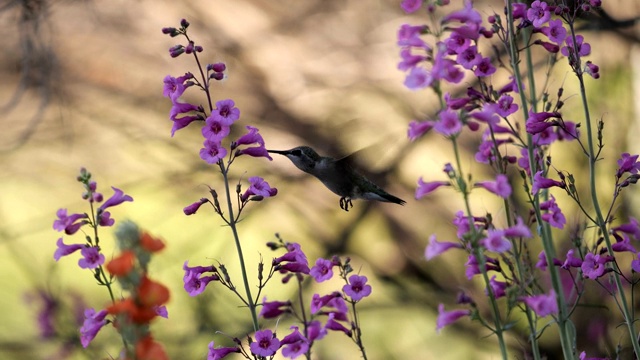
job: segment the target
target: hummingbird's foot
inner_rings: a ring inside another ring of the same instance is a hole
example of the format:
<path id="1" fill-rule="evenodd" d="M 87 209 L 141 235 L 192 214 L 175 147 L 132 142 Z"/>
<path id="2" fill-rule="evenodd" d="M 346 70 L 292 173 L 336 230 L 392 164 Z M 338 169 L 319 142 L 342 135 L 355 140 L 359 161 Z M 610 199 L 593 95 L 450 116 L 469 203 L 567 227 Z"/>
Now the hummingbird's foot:
<path id="1" fill-rule="evenodd" d="M 353 205 L 350 197 L 341 197 L 340 200 L 340 208 L 348 212 L 349 210 L 349 206 L 353 207 Z"/>

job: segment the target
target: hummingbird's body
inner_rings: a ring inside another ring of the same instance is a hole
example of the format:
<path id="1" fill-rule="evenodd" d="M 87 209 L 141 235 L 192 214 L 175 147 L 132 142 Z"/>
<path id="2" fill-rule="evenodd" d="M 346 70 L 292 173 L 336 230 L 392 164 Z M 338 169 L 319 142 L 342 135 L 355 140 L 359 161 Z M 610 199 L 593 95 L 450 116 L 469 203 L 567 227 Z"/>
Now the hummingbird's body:
<path id="1" fill-rule="evenodd" d="M 350 204 L 352 206 L 351 200 L 356 199 L 375 200 L 385 202 L 390 202 L 402 205 L 406 202 L 388 193 L 362 175 L 356 172 L 348 163 L 346 158 L 340 159 L 336 159 L 329 157 L 323 157 L 317 154 L 312 148 L 305 146 L 301 146 L 288 150 L 268 150 L 268 152 L 280 154 L 285 156 L 291 160 L 299 169 L 316 177 L 330 190 L 341 197 L 339 206 L 347 212 Z"/>

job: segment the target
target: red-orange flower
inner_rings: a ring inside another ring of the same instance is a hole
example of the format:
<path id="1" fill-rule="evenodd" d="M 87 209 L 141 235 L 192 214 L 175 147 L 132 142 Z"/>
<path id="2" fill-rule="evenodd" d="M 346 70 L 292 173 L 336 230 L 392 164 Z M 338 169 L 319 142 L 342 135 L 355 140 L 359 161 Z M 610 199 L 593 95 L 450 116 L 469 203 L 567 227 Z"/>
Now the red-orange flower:
<path id="1" fill-rule="evenodd" d="M 169 358 L 165 352 L 164 349 L 160 343 L 154 341 L 152 337 L 148 335 L 139 341 L 137 343 L 135 348 L 136 356 L 136 360 L 168 360 Z"/>
<path id="2" fill-rule="evenodd" d="M 132 251 L 127 250 L 122 252 L 119 256 L 111 260 L 106 266 L 107 271 L 111 274 L 115 276 L 124 276 L 128 274 L 134 267 L 135 255 Z"/>
<path id="3" fill-rule="evenodd" d="M 162 241 L 162 240 L 152 237 L 149 233 L 145 232 L 141 234 L 140 241 L 141 247 L 151 253 L 157 252 L 161 250 L 165 247 L 165 245 Z"/>
<path id="4" fill-rule="evenodd" d="M 138 288 L 138 298 L 140 303 L 148 307 L 160 306 L 166 303 L 169 299 L 170 294 L 168 288 L 162 284 L 155 282 L 151 280 L 145 275 L 141 280 L 141 282 Z"/>

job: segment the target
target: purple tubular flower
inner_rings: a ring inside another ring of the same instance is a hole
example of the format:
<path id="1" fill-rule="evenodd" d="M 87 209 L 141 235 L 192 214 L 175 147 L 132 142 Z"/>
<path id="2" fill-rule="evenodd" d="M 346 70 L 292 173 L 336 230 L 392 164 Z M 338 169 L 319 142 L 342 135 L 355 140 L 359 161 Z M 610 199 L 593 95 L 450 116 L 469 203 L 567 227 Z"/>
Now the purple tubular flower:
<path id="1" fill-rule="evenodd" d="M 329 260 L 321 258 L 317 258 L 315 265 L 311 269 L 309 274 L 318 282 L 322 282 L 331 279 L 333 275 L 332 266 L 333 268 L 333 263 Z"/>
<path id="2" fill-rule="evenodd" d="M 370 295 L 372 290 L 370 285 L 366 284 L 367 280 L 366 276 L 353 275 L 349 277 L 349 284 L 344 285 L 342 289 L 344 293 L 348 296 L 354 301 L 358 301 L 365 297 Z"/>
<path id="3" fill-rule="evenodd" d="M 532 22 L 532 23 L 535 28 L 539 28 L 547 22 L 551 18 L 551 13 L 547 3 L 539 0 L 537 0 L 532 3 L 530 8 L 528 9 L 526 14 L 528 20 Z"/>
<path id="4" fill-rule="evenodd" d="M 222 359 L 228 355 L 232 353 L 239 353 L 240 349 L 237 347 L 222 347 L 214 348 L 214 341 L 210 342 L 208 346 L 209 350 L 207 356 L 207 360 L 218 360 Z"/>
<path id="5" fill-rule="evenodd" d="M 529 296 L 523 298 L 522 301 L 530 307 L 538 316 L 543 317 L 553 314 L 557 314 L 558 310 L 555 291 L 552 289 L 548 295 L 544 294 Z"/>
<path id="6" fill-rule="evenodd" d="M 640 240 L 640 224 L 637 219 L 633 218 L 634 217 L 629 217 L 629 222 L 613 228 L 612 230 L 614 233 L 617 232 L 623 232 L 627 234 L 632 235 L 634 236 L 636 240 Z"/>
<path id="7" fill-rule="evenodd" d="M 295 243 L 292 243 L 287 245 L 288 252 L 282 256 L 274 259 L 272 263 L 275 268 L 281 272 L 288 272 L 309 274 L 310 270 L 308 266 L 308 261 L 306 255 L 302 251 L 299 244 Z"/>
<path id="8" fill-rule="evenodd" d="M 527 225 L 526 225 L 521 217 L 517 217 L 516 224 L 511 227 L 504 230 L 504 235 L 508 237 L 519 237 L 528 238 L 532 237 L 531 231 Z"/>
<path id="9" fill-rule="evenodd" d="M 337 321 L 336 320 L 336 314 L 334 313 L 330 313 L 328 317 L 328 319 L 325 325 L 325 329 L 344 332 L 347 336 L 351 337 L 352 336 L 352 332 L 343 325 Z"/>
<path id="10" fill-rule="evenodd" d="M 312 342 L 316 340 L 320 340 L 326 336 L 327 335 L 327 331 L 318 320 L 313 320 L 308 324 L 307 328 L 308 340 Z"/>
<path id="11" fill-rule="evenodd" d="M 107 324 L 106 318 L 107 312 L 106 310 L 101 310 L 100 312 L 96 312 L 93 308 L 89 308 L 84 311 L 85 320 L 80 330 L 80 337 L 81 343 L 85 349 L 89 344 L 95 337 L 102 327 Z"/>
<path id="12" fill-rule="evenodd" d="M 99 207 L 99 213 L 110 207 L 116 206 L 126 201 L 133 201 L 132 197 L 128 195 L 124 195 L 124 192 L 121 190 L 112 186 L 112 190 L 113 189 L 115 193 L 104 203 Z"/>
<path id="13" fill-rule="evenodd" d="M 511 250 L 512 246 L 511 242 L 504 236 L 504 230 L 497 230 L 493 229 L 487 231 L 487 237 L 482 240 L 481 239 L 481 243 L 487 250 L 499 253 L 503 253 Z"/>
<path id="14" fill-rule="evenodd" d="M 408 130 L 408 137 L 410 141 L 413 141 L 420 137 L 426 133 L 433 128 L 433 121 L 422 121 L 420 122 L 415 120 L 410 122 Z"/>
<path id="15" fill-rule="evenodd" d="M 270 160 L 271 161 L 273 160 L 264 145 L 260 145 L 262 146 L 251 147 L 243 149 L 241 149 L 236 152 L 236 156 L 247 155 L 254 157 L 264 157 Z"/>
<path id="16" fill-rule="evenodd" d="M 259 133 L 259 129 L 255 127 L 251 126 L 246 126 L 248 133 L 242 136 L 237 140 L 235 141 L 235 145 L 233 148 L 240 145 L 246 145 L 257 144 L 263 146 L 265 145 L 264 139 L 262 137 Z"/>
<path id="17" fill-rule="evenodd" d="M 105 256 L 98 251 L 100 250 L 96 247 L 83 247 L 81 250 L 82 257 L 78 263 L 81 268 L 86 269 L 94 269 L 103 264 L 105 260 Z"/>
<path id="18" fill-rule="evenodd" d="M 204 138 L 209 140 L 213 142 L 221 142 L 230 132 L 230 126 L 233 122 L 228 119 L 223 117 L 216 114 L 211 114 L 205 121 L 205 125 L 202 129 L 201 132 Z"/>
<path id="19" fill-rule="evenodd" d="M 532 195 L 537 194 L 540 189 L 545 189 L 555 187 L 565 188 L 565 183 L 546 178 L 542 176 L 543 171 L 541 170 L 534 175 L 532 187 L 531 191 Z"/>
<path id="20" fill-rule="evenodd" d="M 401 4 L 401 7 L 407 14 L 415 12 L 421 8 L 422 6 L 423 0 L 403 0 Z"/>
<path id="21" fill-rule="evenodd" d="M 219 276 L 215 273 L 211 275 L 207 276 L 200 276 L 206 272 L 215 272 L 216 268 L 213 266 L 201 266 L 189 267 L 187 260 L 183 265 L 183 269 L 185 273 L 183 277 L 184 288 L 190 296 L 196 296 L 204 291 L 209 282 L 219 280 Z"/>
<path id="22" fill-rule="evenodd" d="M 440 112 L 439 115 L 439 120 L 435 123 L 434 130 L 435 130 L 445 136 L 451 136 L 456 134 L 460 132 L 462 128 L 462 123 L 460 120 L 458 112 L 453 111 L 447 109 Z"/>
<path id="23" fill-rule="evenodd" d="M 507 283 L 505 282 L 497 281 L 496 279 L 496 275 L 493 275 L 490 280 L 490 284 L 492 291 L 493 295 L 496 299 L 502 297 L 506 295 L 505 290 L 507 287 Z M 488 295 L 488 291 L 486 289 L 484 293 Z"/>
<path id="24" fill-rule="evenodd" d="M 485 181 L 476 183 L 476 186 L 481 187 L 503 198 L 508 198 L 511 194 L 512 190 L 508 180 L 507 176 L 503 174 L 496 175 L 496 181 Z"/>
<path id="25" fill-rule="evenodd" d="M 310 344 L 310 341 L 303 336 L 299 331 L 297 326 L 291 326 L 292 332 L 281 340 L 281 346 L 283 346 L 282 355 L 288 358 L 294 359 L 308 352 Z"/>
<path id="26" fill-rule="evenodd" d="M 436 331 L 439 333 L 442 328 L 454 322 L 462 317 L 467 316 L 471 314 L 471 310 L 461 310 L 445 311 L 444 304 L 439 304 L 438 309 L 438 313 Z"/>
<path id="27" fill-rule="evenodd" d="M 580 258 L 575 257 L 574 254 L 575 250 L 574 249 L 570 249 L 567 253 L 565 262 L 560 266 L 564 269 L 568 269 L 572 267 L 581 267 L 583 262 Z"/>
<path id="28" fill-rule="evenodd" d="M 612 256 L 598 255 L 600 254 L 587 253 L 582 263 L 581 268 L 583 273 L 586 278 L 592 279 L 596 279 L 604 274 L 606 270 L 605 263 L 613 260 Z"/>
<path id="29" fill-rule="evenodd" d="M 291 305 L 291 301 L 274 301 L 268 302 L 266 297 L 263 297 L 262 308 L 259 315 L 264 318 L 268 319 L 277 317 L 286 312 L 289 312 L 289 308 Z"/>
<path id="30" fill-rule="evenodd" d="M 332 293 L 321 297 L 319 294 L 314 294 L 312 298 L 311 307 L 311 312 L 312 314 L 316 314 L 322 307 L 326 306 L 329 302 L 335 298 L 341 297 L 341 294 L 338 292 L 334 292 Z"/>
<path id="31" fill-rule="evenodd" d="M 566 223 L 566 219 L 558 206 L 555 201 L 555 197 L 551 196 L 550 200 L 547 201 L 540 204 L 540 209 L 548 211 L 542 215 L 542 219 L 550 224 L 550 225 L 560 229 L 562 229 Z"/>
<path id="32" fill-rule="evenodd" d="M 441 242 L 437 241 L 435 235 L 431 235 L 429 238 L 429 243 L 425 250 L 425 257 L 427 261 L 439 255 L 452 248 L 462 248 L 462 245 L 458 243 L 448 242 Z"/>
<path id="33" fill-rule="evenodd" d="M 564 41 L 567 35 L 567 31 L 564 27 L 562 20 L 559 19 L 549 20 L 549 26 L 544 27 L 541 29 L 542 33 L 546 35 L 550 40 L 560 46 Z"/>
<path id="34" fill-rule="evenodd" d="M 255 341 L 250 343 L 250 348 L 251 352 L 255 355 L 268 357 L 274 355 L 280 347 L 280 341 L 276 338 L 271 330 L 267 329 L 255 332 Z"/>
<path id="35" fill-rule="evenodd" d="M 173 124 L 171 134 L 172 138 L 173 137 L 176 131 L 186 127 L 187 126 L 192 122 L 197 120 L 201 120 L 201 117 L 198 115 L 188 115 L 190 116 L 186 116 L 179 118 L 177 118 L 173 119 Z"/>
<path id="36" fill-rule="evenodd" d="M 429 194 L 434 191 L 438 188 L 442 186 L 451 186 L 450 182 L 446 181 L 442 181 L 424 182 L 421 176 L 418 181 L 418 188 L 416 189 L 415 198 L 419 199 Z"/>
<path id="37" fill-rule="evenodd" d="M 77 232 L 81 227 L 88 222 L 85 220 L 77 222 L 78 220 L 87 218 L 87 214 L 77 214 L 67 215 L 67 209 L 61 208 L 56 213 L 58 219 L 54 221 L 53 225 L 53 229 L 58 231 L 62 231 L 64 230 L 67 235 L 71 235 Z"/>
<path id="38" fill-rule="evenodd" d="M 428 29 L 426 26 L 412 26 L 408 24 L 403 24 L 398 31 L 397 40 L 397 45 L 405 47 L 408 46 L 417 47 L 427 49 L 431 49 L 420 37 L 421 34 Z"/>
<path id="39" fill-rule="evenodd" d="M 249 177 L 250 186 L 241 197 L 242 201 L 246 201 L 249 197 L 255 195 L 265 198 L 274 196 L 278 193 L 276 188 L 271 188 L 267 182 L 263 178 L 259 177 Z"/>
<path id="40" fill-rule="evenodd" d="M 227 151 L 220 142 L 212 141 L 208 139 L 204 141 L 203 147 L 200 151 L 200 157 L 208 163 L 213 164 L 217 163 L 227 155 Z"/>
<path id="41" fill-rule="evenodd" d="M 620 159 L 616 161 L 619 167 L 615 175 L 619 178 L 625 173 L 637 174 L 640 167 L 640 163 L 638 160 L 639 155 L 631 155 L 628 153 L 622 153 Z"/>
<path id="42" fill-rule="evenodd" d="M 189 205 L 183 209 L 184 214 L 188 216 L 196 213 L 198 210 L 203 204 L 208 202 L 209 200 L 205 198 L 201 198 L 200 200 Z"/>
<path id="43" fill-rule="evenodd" d="M 234 121 L 238 120 L 240 115 L 240 111 L 235 105 L 234 101 L 230 99 L 218 101 L 216 103 L 216 108 L 214 112 L 212 112 L 211 116 L 220 117 L 225 121 L 233 123 Z"/>
<path id="44" fill-rule="evenodd" d="M 433 84 L 434 79 L 431 73 L 427 70 L 421 67 L 413 67 L 408 74 L 405 79 L 404 84 L 408 89 L 416 91 L 430 86 Z"/>
<path id="45" fill-rule="evenodd" d="M 444 24 L 453 21 L 457 21 L 464 24 L 473 25 L 477 27 L 482 24 L 482 18 L 480 14 L 473 8 L 473 4 L 471 1 L 467 0 L 463 9 L 453 12 L 445 16 L 441 21 Z"/>
<path id="46" fill-rule="evenodd" d="M 54 254 L 54 258 L 57 262 L 61 257 L 69 255 L 83 248 L 85 246 L 81 244 L 76 244 L 68 245 L 64 244 L 63 239 L 64 238 L 59 238 L 57 241 L 56 246 L 57 244 L 57 249 Z"/>

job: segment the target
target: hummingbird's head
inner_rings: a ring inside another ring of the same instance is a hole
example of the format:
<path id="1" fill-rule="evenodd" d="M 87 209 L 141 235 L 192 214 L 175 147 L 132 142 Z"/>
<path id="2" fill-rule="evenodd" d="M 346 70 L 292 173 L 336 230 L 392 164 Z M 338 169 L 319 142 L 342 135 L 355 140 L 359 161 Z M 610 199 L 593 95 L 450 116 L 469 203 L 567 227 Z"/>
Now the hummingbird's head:
<path id="1" fill-rule="evenodd" d="M 309 172 L 313 170 L 317 162 L 321 158 L 311 147 L 305 146 L 300 146 L 289 150 L 266 150 L 270 153 L 274 153 L 283 155 L 290 159 L 294 164 L 297 167 L 302 171 Z"/>

